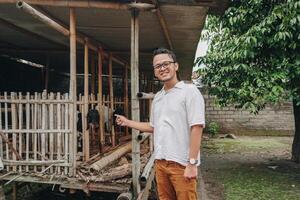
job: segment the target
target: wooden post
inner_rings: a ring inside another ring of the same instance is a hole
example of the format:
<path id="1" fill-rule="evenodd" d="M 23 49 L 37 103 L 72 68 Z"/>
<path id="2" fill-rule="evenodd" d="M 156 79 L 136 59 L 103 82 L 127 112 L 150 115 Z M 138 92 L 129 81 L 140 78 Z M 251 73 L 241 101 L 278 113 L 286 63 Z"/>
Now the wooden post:
<path id="1" fill-rule="evenodd" d="M 20 130 L 23 129 L 23 105 L 21 102 L 18 106 L 18 126 Z M 19 152 L 19 156 L 20 154 L 22 158 L 22 150 L 23 146 L 21 145 L 23 145 L 22 140 L 23 134 L 24 133 L 20 132 L 18 134 Z M 19 100 L 22 100 L 22 94 L 23 93 L 19 92 Z M 23 171 L 22 170 L 22 166 L 19 166 L 19 172 Z"/>
<path id="2" fill-rule="evenodd" d="M 103 86 L 102 80 L 103 60 L 102 61 L 103 57 L 104 59 L 102 49 L 101 49 L 99 50 L 98 51 L 98 105 L 100 116 L 99 126 L 100 128 L 100 137 L 99 135 L 100 143 L 100 152 L 102 152 L 104 147 L 105 142 L 104 139 L 104 122 L 103 105 L 103 98 L 102 100 L 103 92 L 102 88 Z"/>
<path id="3" fill-rule="evenodd" d="M 95 91 L 95 62 L 93 54 L 91 54 L 91 68 L 90 66 L 91 72 L 91 94 L 96 94 Z"/>
<path id="4" fill-rule="evenodd" d="M 126 64 L 124 69 L 125 71 L 124 75 L 125 73 L 124 82 L 124 100 L 125 114 L 127 118 L 129 115 L 129 106 L 128 91 L 128 67 Z M 128 135 L 128 127 L 125 127 L 125 135 Z"/>
<path id="5" fill-rule="evenodd" d="M 109 116 L 111 128 L 111 132 L 112 146 L 115 146 L 115 132 L 113 122 L 113 118 L 114 102 L 113 86 L 112 71 L 112 55 L 110 52 L 109 61 L 109 90 L 110 108 Z"/>
<path id="6" fill-rule="evenodd" d="M 89 52 L 88 46 L 88 42 L 87 40 L 84 46 L 84 111 L 83 116 L 84 114 L 84 118 L 83 125 L 84 123 L 83 136 L 83 143 L 84 143 L 83 147 L 84 157 L 84 161 L 88 160 L 89 158 L 89 133 L 87 129 L 88 128 L 87 119 L 88 107 L 89 89 L 89 84 L 88 75 L 89 71 L 88 70 L 89 57 L 88 50 Z"/>
<path id="7" fill-rule="evenodd" d="M 57 113 L 56 111 L 57 117 L 57 129 L 60 130 L 62 129 L 61 122 L 61 103 L 58 103 L 57 106 Z M 56 137 L 57 139 L 57 160 L 61 160 L 61 132 L 59 132 Z M 57 93 L 57 95 L 56 99 L 59 100 L 61 99 L 61 97 L 60 93 Z M 61 169 L 61 167 L 58 167 L 58 172 L 60 175 Z"/>
<path id="8" fill-rule="evenodd" d="M 54 157 L 54 133 L 49 133 L 49 160 L 52 161 L 53 161 Z M 54 130 L 54 106 L 55 105 L 51 104 L 49 106 L 49 128 L 50 130 Z M 50 96 L 50 100 L 54 100 L 54 95 L 51 91 Z M 53 169 L 51 167 L 50 172 L 51 173 L 53 173 Z"/>
<path id="9" fill-rule="evenodd" d="M 70 8 L 70 88 L 69 92 L 71 101 L 72 101 L 72 105 L 70 107 L 70 127 L 72 131 L 71 135 L 70 150 L 70 161 L 72 164 L 72 169 L 68 172 L 71 176 L 76 174 L 76 166 L 77 144 L 77 120 L 81 120 L 82 119 L 77 119 L 77 86 L 76 73 L 77 75 L 76 68 L 77 64 L 76 63 L 76 19 L 75 10 L 74 8 Z"/>
<path id="10" fill-rule="evenodd" d="M 46 151 L 46 133 L 41 133 L 41 149 L 42 157 L 42 161 L 45 161 Z M 44 102 L 42 105 L 42 130 L 46 130 L 46 105 Z M 46 92 L 45 90 L 42 94 L 42 99 L 45 100 L 46 98 Z M 46 169 L 45 168 L 44 164 L 42 167 L 42 170 Z"/>
<path id="11" fill-rule="evenodd" d="M 33 115 L 33 128 L 34 130 L 38 129 L 38 122 L 37 124 L 38 118 L 38 104 L 36 103 L 34 104 Z M 33 133 L 33 155 L 35 162 L 37 159 L 37 133 Z M 35 91 L 34 98 L 37 102 L 38 99 L 38 96 L 37 91 L 36 93 Z M 35 165 L 34 167 L 34 171 L 35 173 L 37 169 Z"/>
<path id="12" fill-rule="evenodd" d="M 131 13 L 132 14 L 131 23 L 131 104 L 132 120 L 136 121 L 140 121 L 140 117 L 139 101 L 136 95 L 139 91 L 139 68 L 138 70 L 139 64 L 139 50 L 138 52 L 139 46 L 139 31 L 138 16 L 139 12 L 137 9 L 133 9 Z M 132 172 L 133 190 L 134 198 L 136 198 L 141 189 L 139 181 L 140 171 L 141 166 L 140 159 L 140 145 L 136 138 L 138 137 L 139 131 L 134 129 L 132 131 Z"/>
<path id="13" fill-rule="evenodd" d="M 11 115 L 12 129 L 14 129 L 15 131 L 17 124 L 16 111 L 16 107 L 15 103 L 11 103 Z M 12 133 L 12 136 L 13 142 L 12 142 L 14 150 L 15 149 L 17 149 L 17 142 L 16 133 Z M 11 99 L 14 100 L 15 100 L 15 93 L 11 92 Z M 16 155 L 14 154 L 13 153 L 12 157 L 15 162 L 16 159 Z M 16 166 L 13 166 L 13 171 L 16 171 Z"/>
<path id="14" fill-rule="evenodd" d="M 8 130 L 8 107 L 7 103 L 4 104 L 5 120 L 5 127 L 4 125 L 5 130 Z M 6 154 L 6 159 L 9 160 L 9 147 L 7 142 L 6 144 L 6 152 L 5 150 Z M 7 92 L 4 92 L 4 98 L 6 101 L 6 103 L 8 99 L 7 98 Z M 9 171 L 9 166 L 6 167 L 7 171 Z M 8 133 L 7 136 L 8 138 Z"/>

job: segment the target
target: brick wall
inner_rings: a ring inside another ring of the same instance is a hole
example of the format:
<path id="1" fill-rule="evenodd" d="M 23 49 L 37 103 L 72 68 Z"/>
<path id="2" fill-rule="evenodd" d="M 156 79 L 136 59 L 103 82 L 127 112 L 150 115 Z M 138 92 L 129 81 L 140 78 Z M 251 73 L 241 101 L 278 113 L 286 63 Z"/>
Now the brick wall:
<path id="1" fill-rule="evenodd" d="M 218 122 L 221 126 L 223 132 L 228 132 L 240 135 L 292 135 L 294 131 L 294 122 L 293 111 L 291 102 L 286 102 L 279 105 L 273 106 L 268 106 L 263 110 L 259 112 L 259 114 L 255 115 L 246 110 L 236 109 L 232 106 L 221 108 L 215 105 L 213 97 L 207 95 L 203 95 L 205 100 L 206 110 L 206 121 L 209 122 L 213 121 Z"/>

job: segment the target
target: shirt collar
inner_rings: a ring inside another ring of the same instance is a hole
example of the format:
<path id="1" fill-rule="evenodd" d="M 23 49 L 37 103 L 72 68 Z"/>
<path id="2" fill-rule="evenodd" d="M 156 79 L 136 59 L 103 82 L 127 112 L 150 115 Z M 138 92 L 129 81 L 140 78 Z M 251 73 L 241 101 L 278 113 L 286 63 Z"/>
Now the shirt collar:
<path id="1" fill-rule="evenodd" d="M 184 86 L 184 81 L 180 81 L 176 83 L 174 87 L 169 90 L 172 90 L 174 88 L 182 89 Z M 162 87 L 162 90 L 161 88 L 160 92 L 165 93 L 166 91 L 165 92 L 164 87 Z"/>

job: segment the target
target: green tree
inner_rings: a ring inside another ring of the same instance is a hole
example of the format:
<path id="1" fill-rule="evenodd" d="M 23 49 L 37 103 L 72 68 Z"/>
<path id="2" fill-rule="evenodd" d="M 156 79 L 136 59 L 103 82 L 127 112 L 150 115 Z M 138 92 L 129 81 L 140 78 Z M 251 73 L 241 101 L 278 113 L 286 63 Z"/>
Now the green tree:
<path id="1" fill-rule="evenodd" d="M 206 27 L 208 31 L 203 37 L 209 40 L 210 45 L 206 56 L 197 59 L 198 64 L 204 63 L 206 67 L 200 71 L 203 77 L 202 81 L 209 87 L 210 94 L 217 96 L 219 104 L 223 106 L 230 104 L 236 105 L 236 107 L 248 109 L 254 113 L 264 108 L 267 103 L 277 103 L 286 100 L 292 100 L 296 127 L 292 150 L 292 159 L 297 162 L 300 162 L 300 54 L 300 1 L 292 0 L 231 0 L 229 7 L 223 16 L 219 17 L 209 15 Z"/>

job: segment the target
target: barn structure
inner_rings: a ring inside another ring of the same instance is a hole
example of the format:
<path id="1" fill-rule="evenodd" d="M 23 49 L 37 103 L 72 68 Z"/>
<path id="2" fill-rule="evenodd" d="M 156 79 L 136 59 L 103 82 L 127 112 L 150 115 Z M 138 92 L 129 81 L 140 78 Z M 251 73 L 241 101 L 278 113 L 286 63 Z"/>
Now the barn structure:
<path id="1" fill-rule="evenodd" d="M 207 13 L 218 14 L 224 12 L 228 2 L 224 0 L 142 0 L 138 1 L 124 0 L 26 0 L 22 1 L 10 0 L 0 0 L 0 154 L 1 160 L 4 166 L 0 173 L 0 178 L 6 184 L 14 182 L 33 182 L 56 185 L 62 188 L 68 188 L 70 192 L 81 190 L 86 192 L 97 191 L 124 193 L 129 192 L 136 199 L 146 199 L 153 177 L 152 140 L 150 134 L 115 126 L 113 122 L 113 113 L 118 110 L 133 119 L 148 121 L 152 94 L 160 88 L 159 82 L 154 78 L 151 62 L 153 49 L 162 46 L 172 49 L 178 57 L 181 79 L 190 80 L 196 48 Z M 129 162 L 121 165 L 119 159 L 129 152 Z"/>

